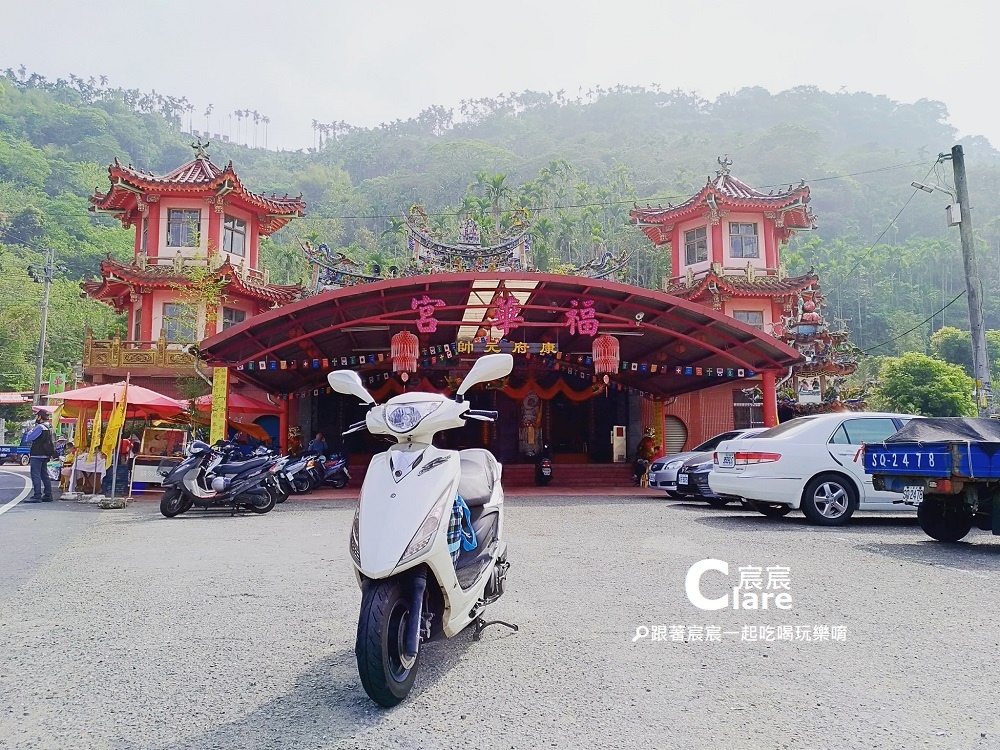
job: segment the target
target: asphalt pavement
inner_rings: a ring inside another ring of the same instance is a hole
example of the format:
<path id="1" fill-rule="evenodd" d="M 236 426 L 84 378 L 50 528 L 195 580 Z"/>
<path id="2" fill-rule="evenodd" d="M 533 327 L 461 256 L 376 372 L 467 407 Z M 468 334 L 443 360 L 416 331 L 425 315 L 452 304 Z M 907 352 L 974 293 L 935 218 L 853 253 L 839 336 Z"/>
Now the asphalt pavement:
<path id="1" fill-rule="evenodd" d="M 797 515 L 774 520 L 734 507 L 717 510 L 648 492 L 628 497 L 568 496 L 511 498 L 506 511 L 511 567 L 508 592 L 487 614 L 519 624 L 518 633 L 491 627 L 477 643 L 468 632 L 424 647 L 415 690 L 403 705 L 388 711 L 371 704 L 358 682 L 353 647 L 360 596 L 350 569 L 347 539 L 354 508 L 350 501 L 291 499 L 267 515 L 188 514 L 165 520 L 152 500 L 111 511 L 69 503 L 20 506 L 0 517 L 4 570 L 19 583 L 0 590 L 0 748 L 203 750 L 210 748 L 717 748 L 760 749 L 877 748 L 1000 748 L 1000 679 L 991 663 L 1000 643 L 1000 539 L 975 531 L 966 544 L 944 545 L 926 539 L 912 514 L 862 516 L 847 529 L 818 529 Z M 690 566 L 709 557 L 729 564 L 729 575 L 707 571 L 699 589 L 706 598 L 783 591 L 791 596 L 792 608 L 701 610 L 684 593 Z M 20 554 L 52 529 L 62 529 L 41 560 Z"/>

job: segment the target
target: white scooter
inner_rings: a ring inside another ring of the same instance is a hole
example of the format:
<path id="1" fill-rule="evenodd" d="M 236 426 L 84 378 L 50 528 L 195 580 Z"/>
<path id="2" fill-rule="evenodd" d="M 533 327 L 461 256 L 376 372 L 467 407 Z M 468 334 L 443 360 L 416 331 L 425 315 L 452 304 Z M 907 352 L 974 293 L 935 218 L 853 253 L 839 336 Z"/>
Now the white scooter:
<path id="1" fill-rule="evenodd" d="M 367 428 L 371 433 L 394 437 L 397 443 L 372 459 L 363 483 L 351 533 L 350 550 L 362 595 L 355 650 L 361 682 L 368 695 L 383 707 L 395 706 L 408 695 L 417 674 L 420 643 L 441 634 L 450 638 L 475 622 L 474 640 L 488 624 L 502 624 L 516 631 L 517 626 L 499 621 L 484 622 L 482 610 L 503 594 L 507 569 L 500 463 L 485 449 L 443 450 L 431 444 L 436 432 L 464 426 L 468 420 L 495 421 L 498 412 L 472 410 L 463 395 L 474 385 L 503 377 L 512 371 L 513 360 L 510 354 L 490 354 L 479 358 L 453 398 L 431 393 L 403 393 L 378 407 L 355 371 L 345 370 L 328 373 L 329 385 L 337 392 L 355 396 L 370 406 L 365 421 L 352 425 L 344 434 Z"/>

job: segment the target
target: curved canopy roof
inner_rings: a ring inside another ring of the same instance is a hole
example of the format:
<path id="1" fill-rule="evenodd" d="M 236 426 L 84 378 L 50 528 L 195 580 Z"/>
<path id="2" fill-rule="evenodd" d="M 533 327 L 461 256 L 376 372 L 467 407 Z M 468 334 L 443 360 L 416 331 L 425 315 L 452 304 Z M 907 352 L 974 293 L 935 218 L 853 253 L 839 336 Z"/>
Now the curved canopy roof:
<path id="1" fill-rule="evenodd" d="M 505 309 L 517 319 L 504 337 L 509 342 L 554 343 L 562 359 L 583 372 L 593 367 L 584 361 L 593 349 L 592 327 L 581 332 L 570 318 L 584 310 L 593 310 L 599 334 L 610 334 L 619 339 L 621 360 L 630 364 L 610 378 L 623 386 L 662 396 L 676 395 L 764 370 L 781 371 L 800 360 L 798 352 L 772 336 L 710 308 L 660 292 L 603 280 L 538 273 L 463 273 L 407 277 L 329 291 L 258 315 L 205 340 L 201 355 L 210 365 L 243 367 L 242 377 L 274 393 L 324 386 L 327 371 L 340 366 L 340 358 L 383 354 L 383 361 L 356 365 L 361 372 L 389 371 L 390 338 L 403 329 L 418 335 L 421 348 L 436 347 L 478 337 L 501 338 L 497 325 L 505 315 L 502 300 L 518 309 Z M 545 366 L 536 346 L 532 358 L 515 358 L 515 367 Z M 437 365 L 451 370 L 469 366 L 458 358 Z M 422 306 L 437 325 L 424 321 L 418 329 Z M 330 359 L 329 367 L 313 367 L 316 360 Z"/>

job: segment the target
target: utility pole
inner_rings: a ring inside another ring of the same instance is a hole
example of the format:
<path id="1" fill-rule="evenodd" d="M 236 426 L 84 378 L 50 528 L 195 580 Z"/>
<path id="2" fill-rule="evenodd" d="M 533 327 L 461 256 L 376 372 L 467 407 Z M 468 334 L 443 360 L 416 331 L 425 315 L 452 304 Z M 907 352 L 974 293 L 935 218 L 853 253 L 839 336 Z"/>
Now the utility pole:
<path id="1" fill-rule="evenodd" d="M 46 341 L 46 331 L 49 306 L 51 284 L 56 271 L 67 271 L 64 266 L 55 264 L 55 250 L 50 248 L 45 250 L 45 263 L 41 266 L 33 264 L 28 266 L 28 274 L 35 282 L 44 284 L 44 290 L 41 314 L 40 336 L 36 356 L 36 366 L 33 399 L 33 405 L 37 406 L 40 402 L 40 391 Z"/>
<path id="2" fill-rule="evenodd" d="M 992 410 L 992 399 L 990 377 L 990 365 L 985 334 L 985 328 L 981 296 L 981 282 L 975 252 L 971 212 L 963 149 L 962 145 L 955 145 L 951 151 L 957 202 L 960 210 L 959 228 L 966 281 L 972 343 L 973 347 L 973 363 L 976 388 L 976 401 L 980 417 L 989 417 Z M 942 155 L 943 160 L 950 157 Z"/>

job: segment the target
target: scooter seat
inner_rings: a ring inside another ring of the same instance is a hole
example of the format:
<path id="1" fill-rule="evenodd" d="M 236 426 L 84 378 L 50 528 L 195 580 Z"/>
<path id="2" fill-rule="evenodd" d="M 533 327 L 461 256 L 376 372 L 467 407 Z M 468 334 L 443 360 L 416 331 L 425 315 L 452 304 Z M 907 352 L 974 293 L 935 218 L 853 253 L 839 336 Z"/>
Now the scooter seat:
<path id="1" fill-rule="evenodd" d="M 500 478 L 500 467 L 490 452 L 484 449 L 467 449 L 459 452 L 461 477 L 458 492 L 465 501 L 467 505 L 471 507 L 484 505 L 490 501 L 495 483 Z"/>
<path id="2" fill-rule="evenodd" d="M 236 463 L 221 464 L 214 469 L 212 473 L 218 475 L 232 475 L 241 473 L 248 470 L 255 469 L 268 463 L 273 459 L 267 458 L 260 458 Z"/>

